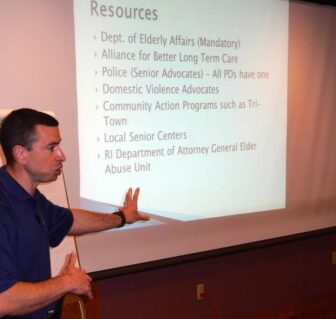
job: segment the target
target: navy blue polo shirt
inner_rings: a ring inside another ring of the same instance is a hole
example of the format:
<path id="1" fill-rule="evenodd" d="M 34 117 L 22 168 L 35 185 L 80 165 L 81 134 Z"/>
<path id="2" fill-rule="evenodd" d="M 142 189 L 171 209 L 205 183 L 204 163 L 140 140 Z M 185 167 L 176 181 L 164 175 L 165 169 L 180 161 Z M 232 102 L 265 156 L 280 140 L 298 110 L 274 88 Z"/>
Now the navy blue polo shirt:
<path id="1" fill-rule="evenodd" d="M 60 243 L 71 228 L 73 221 L 73 215 L 69 209 L 57 206 L 48 201 L 37 189 L 32 197 L 11 177 L 3 165 L 0 169 L 0 293 L 6 290 L 19 281 L 30 282 L 37 282 L 51 278 L 49 246 L 54 247 Z M 16 317 L 19 318 L 31 319 L 44 318 L 48 310 L 55 306 L 53 304 L 42 309 L 30 315 Z"/>

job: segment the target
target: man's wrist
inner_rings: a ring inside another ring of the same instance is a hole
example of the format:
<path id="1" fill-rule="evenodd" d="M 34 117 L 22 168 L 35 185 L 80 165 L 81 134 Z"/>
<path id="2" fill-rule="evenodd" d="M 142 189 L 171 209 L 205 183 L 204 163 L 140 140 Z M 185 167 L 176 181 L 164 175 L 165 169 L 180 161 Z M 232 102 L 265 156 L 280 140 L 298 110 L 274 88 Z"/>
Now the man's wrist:
<path id="1" fill-rule="evenodd" d="M 54 278 L 52 278 L 52 280 L 54 279 L 59 280 L 60 284 L 59 286 L 63 288 L 60 289 L 62 290 L 61 293 L 63 295 L 65 295 L 66 293 L 70 293 L 74 290 L 73 281 L 70 276 L 69 273 L 63 273 L 65 274 L 61 274 Z"/>
<path id="2" fill-rule="evenodd" d="M 118 212 L 114 212 L 113 214 L 119 216 L 121 220 L 121 222 L 119 226 L 116 227 L 119 228 L 123 227 L 126 223 L 126 219 L 125 214 L 121 211 L 116 211 Z"/>

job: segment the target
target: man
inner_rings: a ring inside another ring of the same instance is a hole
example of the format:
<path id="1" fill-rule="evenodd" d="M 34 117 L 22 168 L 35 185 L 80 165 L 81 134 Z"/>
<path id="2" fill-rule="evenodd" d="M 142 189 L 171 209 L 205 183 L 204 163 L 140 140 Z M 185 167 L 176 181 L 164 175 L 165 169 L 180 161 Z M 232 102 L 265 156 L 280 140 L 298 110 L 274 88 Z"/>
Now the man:
<path id="1" fill-rule="evenodd" d="M 55 247 L 61 242 L 65 235 L 79 235 L 122 226 L 126 223 L 131 223 L 141 220 L 148 220 L 148 216 L 137 213 L 138 188 L 133 194 L 132 188 L 128 190 L 123 207 L 118 212 L 111 214 L 103 214 L 86 211 L 79 209 L 69 209 L 56 206 L 50 202 L 38 191 L 37 186 L 42 182 L 50 182 L 56 180 L 62 171 L 62 164 L 66 158 L 60 146 L 61 139 L 57 120 L 47 114 L 30 109 L 20 109 L 10 113 L 3 121 L 0 130 L 0 140 L 6 159 L 6 165 L 0 168 L 0 317 L 31 318 L 47 318 L 56 309 L 57 301 L 68 293 L 87 296 L 92 299 L 91 279 L 84 271 L 75 267 L 76 257 L 73 253 L 66 261 L 58 277 L 50 278 L 50 265 L 49 246 Z"/>

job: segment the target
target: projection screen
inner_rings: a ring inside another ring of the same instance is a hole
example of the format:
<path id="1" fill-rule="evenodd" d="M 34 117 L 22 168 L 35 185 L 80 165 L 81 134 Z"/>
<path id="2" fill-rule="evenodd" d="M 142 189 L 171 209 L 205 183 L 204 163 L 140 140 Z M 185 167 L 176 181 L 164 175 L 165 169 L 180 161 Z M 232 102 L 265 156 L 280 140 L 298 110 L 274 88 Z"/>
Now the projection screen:
<path id="1" fill-rule="evenodd" d="M 64 1 L 1 1 L 0 6 L 2 48 L 0 52 L 2 108 L 29 107 L 52 110 L 61 122 L 62 144 L 67 157 L 64 167 L 64 174 L 71 206 L 111 213 L 121 206 L 128 187 L 140 187 L 139 209 L 150 215 L 151 220 L 100 233 L 77 237 L 76 241 L 80 263 L 87 271 L 93 273 L 198 253 L 327 228 L 335 226 L 336 145 L 332 142 L 335 135 L 335 9 L 331 7 L 277 0 L 238 1 L 120 1 Z"/>

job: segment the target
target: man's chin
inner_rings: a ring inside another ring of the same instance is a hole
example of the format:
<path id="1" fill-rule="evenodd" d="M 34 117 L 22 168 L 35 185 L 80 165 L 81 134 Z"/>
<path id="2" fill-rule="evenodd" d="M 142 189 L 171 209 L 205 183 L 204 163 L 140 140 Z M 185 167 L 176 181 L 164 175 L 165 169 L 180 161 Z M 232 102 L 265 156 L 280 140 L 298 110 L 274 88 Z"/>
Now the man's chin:
<path id="1" fill-rule="evenodd" d="M 50 176 L 42 178 L 40 181 L 40 183 L 48 183 L 56 181 L 58 177 L 59 176 L 55 174 L 55 175 Z"/>

